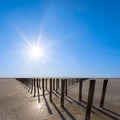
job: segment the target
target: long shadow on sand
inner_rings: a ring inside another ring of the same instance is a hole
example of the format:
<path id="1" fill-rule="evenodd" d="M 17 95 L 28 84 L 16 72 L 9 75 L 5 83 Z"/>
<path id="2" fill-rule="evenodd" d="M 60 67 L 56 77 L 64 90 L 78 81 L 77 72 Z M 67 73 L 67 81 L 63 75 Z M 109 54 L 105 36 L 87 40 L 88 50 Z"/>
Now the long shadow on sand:
<path id="1" fill-rule="evenodd" d="M 109 110 L 104 108 L 103 109 L 97 108 L 97 107 L 93 106 L 94 109 L 113 119 L 113 120 L 120 120 L 120 119 L 117 118 L 118 118 L 112 115 L 109 113 L 108 112 L 111 112 L 113 114 L 114 113 L 114 115 L 119 116 L 120 115 Z M 67 97 L 75 102 L 79 105 L 81 106 L 82 105 L 82 107 L 86 108 L 87 103 L 84 101 L 83 100 L 81 101 L 83 104 L 80 103 L 79 102 L 68 96 Z M 92 113 L 97 114 L 94 112 L 92 111 Z M 83 105 L 84 104 L 84 105 Z M 107 111 L 107 112 L 106 112 Z"/>
<path id="2" fill-rule="evenodd" d="M 69 117 L 73 120 L 77 120 L 68 110 L 66 107 L 62 107 L 63 109 Z"/>
<path id="3" fill-rule="evenodd" d="M 62 120 L 66 120 L 66 119 L 62 113 L 61 112 L 53 101 L 51 101 L 51 102 L 55 109 L 58 113 Z"/>
<path id="4" fill-rule="evenodd" d="M 47 97 L 43 97 L 45 101 L 46 107 L 47 105 L 47 109 L 49 113 L 49 114 L 53 114 L 51 109 L 46 98 Z"/>
<path id="5" fill-rule="evenodd" d="M 94 106 L 93 107 L 94 109 L 100 112 L 105 115 L 114 120 L 120 120 L 119 118 L 118 118 L 120 115 L 116 113 L 104 108 L 102 109 L 98 108 Z M 87 103 L 86 102 L 82 100 L 83 101 L 78 101 L 74 99 L 69 96 L 67 96 L 66 98 L 65 96 L 65 101 L 66 99 L 69 103 L 73 104 L 72 103 L 71 101 L 75 102 L 77 104 L 86 109 Z M 92 112 L 93 114 L 97 114 L 93 111 Z M 56 93 L 59 94 L 60 96 L 60 93 Z M 110 113 L 108 113 L 109 111 Z M 112 114 L 110 114 L 111 112 Z M 113 113 L 114 115 L 112 115 Z M 116 116 L 114 116 L 115 114 Z M 116 117 L 117 115 L 118 117 Z"/>
<path id="6" fill-rule="evenodd" d="M 98 107 L 93 106 L 93 108 L 107 116 L 114 120 L 120 120 L 120 119 L 116 117 L 105 111 L 103 110 L 105 109 L 96 108 Z"/>
<path id="7" fill-rule="evenodd" d="M 119 117 L 120 117 L 120 114 L 117 113 L 110 110 L 106 108 L 104 108 L 102 109 L 113 114 Z"/>

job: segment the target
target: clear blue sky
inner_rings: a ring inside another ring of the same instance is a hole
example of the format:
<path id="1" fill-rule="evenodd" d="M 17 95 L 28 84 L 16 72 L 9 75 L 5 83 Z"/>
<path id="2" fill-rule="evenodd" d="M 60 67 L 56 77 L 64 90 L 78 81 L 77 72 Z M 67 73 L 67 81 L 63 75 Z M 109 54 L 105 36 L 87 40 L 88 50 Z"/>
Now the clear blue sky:
<path id="1" fill-rule="evenodd" d="M 0 0 L 0 77 L 17 77 L 50 76 L 81 77 L 120 77 L 120 0 Z M 27 46 L 27 42 L 23 39 L 23 35 L 27 37 L 28 40 L 36 42 L 39 36 L 43 36 L 41 42 L 43 42 L 45 47 L 50 44 L 48 54 L 48 58 L 45 63 L 41 62 L 37 63 L 33 63 L 29 61 L 29 57 L 26 57 L 23 53 L 24 51 L 23 46 Z"/>

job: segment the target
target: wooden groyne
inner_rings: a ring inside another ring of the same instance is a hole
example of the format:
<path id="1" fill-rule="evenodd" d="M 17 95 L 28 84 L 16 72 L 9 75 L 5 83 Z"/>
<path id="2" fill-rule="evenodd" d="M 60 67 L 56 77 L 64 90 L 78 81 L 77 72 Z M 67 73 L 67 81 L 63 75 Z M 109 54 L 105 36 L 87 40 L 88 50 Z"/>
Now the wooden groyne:
<path id="1" fill-rule="evenodd" d="M 45 91 L 48 91 L 49 95 L 49 99 L 51 103 L 53 100 L 53 92 L 58 93 L 59 90 L 60 92 L 59 91 L 60 97 L 60 104 L 63 109 L 65 105 L 64 102 L 66 97 L 68 97 L 68 87 L 76 83 L 79 83 L 78 93 L 79 92 L 78 96 L 78 100 L 79 102 L 83 102 L 83 97 L 82 93 L 83 89 L 83 84 L 85 80 L 89 80 L 89 88 L 87 100 L 86 107 L 85 120 L 90 120 L 91 112 L 91 111 L 93 107 L 94 94 L 95 90 L 95 86 L 96 80 L 92 79 L 84 78 L 17 78 L 17 80 L 24 84 L 28 89 L 31 95 L 32 93 L 34 97 L 38 97 L 38 102 L 40 102 L 40 91 L 42 91 L 42 96 L 45 97 Z M 104 103 L 106 92 L 107 85 L 108 81 L 108 79 L 104 79 L 103 82 L 102 94 L 101 95 L 100 106 L 99 104 L 100 109 L 104 107 Z"/>

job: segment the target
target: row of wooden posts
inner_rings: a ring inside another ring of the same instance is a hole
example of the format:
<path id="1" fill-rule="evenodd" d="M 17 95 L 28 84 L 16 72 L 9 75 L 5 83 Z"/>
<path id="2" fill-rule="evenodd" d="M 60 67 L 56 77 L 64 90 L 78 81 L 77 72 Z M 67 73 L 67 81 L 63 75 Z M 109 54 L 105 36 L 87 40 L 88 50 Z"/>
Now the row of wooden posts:
<path id="1" fill-rule="evenodd" d="M 64 102 L 65 96 L 67 96 L 68 85 L 73 84 L 74 84 L 74 79 L 75 81 L 75 82 L 79 82 L 79 101 L 82 101 L 82 97 L 83 81 L 88 79 L 86 78 L 82 78 L 72 79 L 72 81 L 70 84 L 70 79 L 66 79 L 52 78 L 47 79 L 49 78 L 37 78 L 35 79 L 18 79 L 19 81 L 23 83 L 27 86 L 29 86 L 31 91 L 30 91 L 32 95 L 33 90 L 34 92 L 34 97 L 36 96 L 36 92 L 38 92 L 38 100 L 40 103 L 40 97 L 39 95 L 40 91 L 38 90 L 42 89 L 42 94 L 44 98 L 45 96 L 45 89 L 49 91 L 49 95 L 49 99 L 52 103 L 52 97 L 53 89 L 57 94 L 59 87 L 61 90 L 61 96 L 60 101 L 61 107 L 64 107 Z M 95 84 L 96 80 L 90 80 L 88 95 L 88 99 L 87 103 L 86 112 L 85 120 L 90 120 L 90 116 L 93 103 L 95 87 Z M 105 79 L 103 82 L 103 86 L 101 98 L 100 103 L 100 107 L 103 108 L 104 106 L 105 95 L 108 81 L 108 79 Z M 49 79 L 49 90 L 48 89 L 48 82 L 47 82 Z M 61 80 L 61 84 L 60 86 L 60 82 Z M 42 81 L 42 85 L 41 87 L 41 83 Z"/>

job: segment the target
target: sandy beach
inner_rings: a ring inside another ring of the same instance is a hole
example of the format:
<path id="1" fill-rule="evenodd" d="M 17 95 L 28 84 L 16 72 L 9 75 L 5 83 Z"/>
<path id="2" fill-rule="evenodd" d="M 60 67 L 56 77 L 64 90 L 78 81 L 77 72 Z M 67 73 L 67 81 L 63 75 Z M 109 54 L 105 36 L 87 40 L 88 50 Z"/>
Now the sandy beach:
<path id="1" fill-rule="evenodd" d="M 60 95 L 55 93 L 53 97 L 53 103 L 50 102 L 48 98 L 49 98 L 49 95 L 47 91 L 45 91 L 45 97 L 44 99 L 41 95 L 40 99 L 40 103 L 38 103 L 37 97 L 33 99 L 33 94 L 30 95 L 27 88 L 16 80 L 17 79 L 0 79 L 0 120 L 57 120 L 55 119 L 62 120 L 84 120 L 85 113 L 85 109 L 86 105 L 83 103 L 79 103 L 82 105 L 80 105 L 74 101 L 78 101 L 78 82 L 73 85 L 68 86 L 68 96 L 65 101 L 65 109 L 60 108 Z M 120 80 L 118 79 L 109 79 L 106 96 L 105 101 L 105 110 L 101 110 L 104 112 L 101 112 L 95 109 L 93 109 L 93 113 L 91 115 L 91 120 L 113 120 L 113 118 L 116 118 L 116 120 L 120 120 L 120 102 L 119 104 L 120 98 L 120 93 L 119 95 L 120 87 Z M 102 81 L 104 79 L 96 79 L 96 85 L 95 90 L 94 101 L 93 105 L 97 108 L 99 107 L 100 100 L 102 88 Z M 83 82 L 83 100 L 87 102 L 88 91 L 89 87 L 89 80 Z M 105 113 L 109 115 L 102 114 Z"/>

